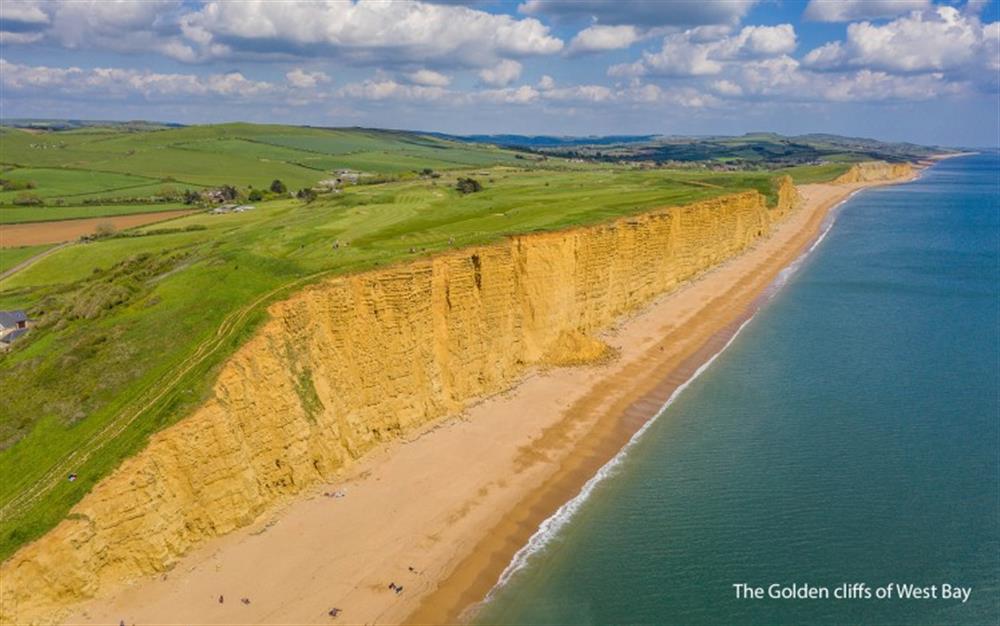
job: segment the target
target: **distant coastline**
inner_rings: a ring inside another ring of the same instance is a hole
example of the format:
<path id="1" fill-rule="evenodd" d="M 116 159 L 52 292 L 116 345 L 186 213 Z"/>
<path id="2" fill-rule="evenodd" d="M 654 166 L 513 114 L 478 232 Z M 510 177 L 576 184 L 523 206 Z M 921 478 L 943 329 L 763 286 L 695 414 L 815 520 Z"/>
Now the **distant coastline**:
<path id="1" fill-rule="evenodd" d="M 828 220 L 829 214 L 863 189 L 911 181 L 920 175 L 922 167 L 903 179 L 841 185 L 809 185 L 802 188 L 806 198 L 805 206 L 782 226 L 786 231 L 777 233 L 754 250 L 714 271 L 689 288 L 708 287 L 716 296 L 694 318 L 672 328 L 664 343 L 674 338 L 676 333 L 698 342 L 701 346 L 687 357 L 666 368 L 654 362 L 647 365 L 647 380 L 635 382 L 635 390 L 602 417 L 610 423 L 595 428 L 594 439 L 583 446 L 587 458 L 579 459 L 579 450 L 568 444 L 559 468 L 549 481 L 521 500 L 521 509 L 513 511 L 488 532 L 472 552 L 403 623 L 453 623 L 468 620 L 475 612 L 477 603 L 523 564 L 516 561 L 528 557 L 519 553 L 532 537 L 547 530 L 539 526 L 567 513 L 562 508 L 573 501 L 566 494 L 585 497 L 592 480 L 600 480 L 605 465 L 613 464 L 665 405 L 723 351 L 754 315 L 776 281 L 783 281 L 789 268 L 814 249 L 832 225 Z M 734 270 L 742 276 L 742 286 L 725 288 L 726 282 L 720 274 Z M 666 295 L 665 302 L 683 294 Z M 553 511 L 548 515 L 539 515 L 543 511 Z M 756 254 L 767 258 L 751 259 Z M 566 411 L 575 417 L 577 410 Z"/>
<path id="2" fill-rule="evenodd" d="M 196 598 L 205 594 L 267 594 L 270 600 L 281 599 L 281 615 L 298 620 L 330 581 L 355 580 L 353 589 L 343 588 L 334 595 L 354 619 L 388 622 L 441 622 L 455 619 L 467 606 L 480 600 L 542 521 L 570 499 L 657 412 L 662 403 L 723 347 L 751 314 L 768 285 L 818 237 L 829 210 L 853 192 L 883 182 L 803 186 L 804 206 L 781 221 L 773 234 L 747 251 L 623 322 L 603 338 L 621 355 L 612 362 L 535 373 L 510 392 L 481 402 L 468 411 L 467 419 L 447 421 L 364 459 L 341 481 L 324 489 L 344 490 L 348 497 L 332 501 L 320 497 L 292 502 L 283 511 L 188 554 L 165 581 L 143 583 L 122 593 L 83 604 L 71 621 L 79 624 L 126 614 L 140 621 L 182 619 L 204 610 Z M 266 591 L 256 589 L 260 580 L 240 562 L 283 562 L 293 553 L 297 572 L 327 571 L 322 577 L 292 574 L 268 582 Z M 383 547 L 330 561 L 324 527 L 330 514 L 335 514 L 342 532 L 362 533 L 355 539 L 338 538 L 357 546 Z M 406 588 L 402 595 L 367 586 L 358 572 L 369 571 Z M 264 602 L 245 610 L 248 617 Z M 408 548 L 396 544 L 405 536 Z M 189 602 L 177 600 L 194 592 Z M 407 506 L 393 514 L 401 501 Z"/>

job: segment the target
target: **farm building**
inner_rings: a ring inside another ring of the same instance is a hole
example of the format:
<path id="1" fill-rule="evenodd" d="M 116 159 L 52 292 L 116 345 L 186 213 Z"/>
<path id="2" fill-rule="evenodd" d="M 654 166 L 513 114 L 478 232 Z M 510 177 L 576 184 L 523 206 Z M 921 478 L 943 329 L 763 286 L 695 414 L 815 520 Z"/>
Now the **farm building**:
<path id="1" fill-rule="evenodd" d="M 26 333 L 28 329 L 29 320 L 25 312 L 21 310 L 15 310 L 11 311 L 0 311 L 0 343 L 8 345 L 16 339 Z"/>

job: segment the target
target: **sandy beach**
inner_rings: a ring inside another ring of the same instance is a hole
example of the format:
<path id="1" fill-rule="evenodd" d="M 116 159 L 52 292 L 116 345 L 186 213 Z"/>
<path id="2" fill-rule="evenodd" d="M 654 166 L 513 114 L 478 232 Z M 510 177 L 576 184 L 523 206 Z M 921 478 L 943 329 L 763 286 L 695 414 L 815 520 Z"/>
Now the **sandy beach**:
<path id="1" fill-rule="evenodd" d="M 619 355 L 607 363 L 534 372 L 509 392 L 483 400 L 459 416 L 448 418 L 364 457 L 338 480 L 281 506 L 251 526 L 208 543 L 189 554 L 166 575 L 139 581 L 118 593 L 79 605 L 65 624 L 207 624 L 454 623 L 466 608 L 482 599 L 517 552 L 543 522 L 578 491 L 706 360 L 719 351 L 752 313 L 768 285 L 815 240 L 830 209 L 858 189 L 883 183 L 802 185 L 803 206 L 780 223 L 772 235 L 743 254 L 660 299 L 601 335 Z"/>

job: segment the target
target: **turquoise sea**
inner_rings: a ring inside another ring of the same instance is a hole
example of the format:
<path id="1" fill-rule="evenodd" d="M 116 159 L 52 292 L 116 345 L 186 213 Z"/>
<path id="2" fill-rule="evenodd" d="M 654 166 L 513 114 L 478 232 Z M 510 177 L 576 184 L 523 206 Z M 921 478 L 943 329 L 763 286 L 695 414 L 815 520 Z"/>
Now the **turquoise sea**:
<path id="1" fill-rule="evenodd" d="M 574 511 L 548 523 L 494 591 L 475 621 L 484 624 L 1000 624 L 1000 158 L 995 152 L 941 162 L 913 183 L 864 191 L 842 205 L 826 237 L 718 358 L 649 426 Z M 968 600 L 930 599 L 875 599 L 874 590 L 893 583 L 940 587 L 944 584 L 972 588 Z M 830 599 L 768 599 L 766 589 L 770 584 L 828 587 Z M 863 583 L 874 597 L 838 600 L 831 595 L 841 584 Z M 765 588 L 764 599 L 736 599 L 736 582 Z"/>

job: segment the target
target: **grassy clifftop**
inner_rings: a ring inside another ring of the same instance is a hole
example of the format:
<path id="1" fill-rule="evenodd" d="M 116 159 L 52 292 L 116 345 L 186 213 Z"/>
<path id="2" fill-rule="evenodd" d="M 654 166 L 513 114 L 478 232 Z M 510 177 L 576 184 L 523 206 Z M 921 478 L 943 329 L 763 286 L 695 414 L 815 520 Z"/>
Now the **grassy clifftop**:
<path id="1" fill-rule="evenodd" d="M 752 188 L 775 197 L 770 174 L 655 170 L 567 163 L 554 158 L 541 164 L 492 147 L 457 144 L 405 134 L 230 125 L 130 133 L 24 134 L 16 140 L 42 146 L 65 141 L 67 146 L 23 152 L 5 139 L 0 161 L 21 163 L 31 153 L 34 167 L 115 167 L 115 176 L 159 176 L 190 184 L 254 181 L 257 186 L 283 175 L 290 186 L 329 176 L 326 171 L 247 153 L 252 147 L 271 152 L 326 150 L 311 165 L 352 167 L 372 171 L 436 169 L 438 178 L 410 176 L 390 183 L 352 186 L 308 204 L 290 198 L 264 202 L 245 214 L 199 214 L 97 241 L 65 247 L 0 283 L 0 308 L 27 308 L 39 326 L 0 360 L 0 386 L 22 390 L 0 406 L 0 474 L 11 478 L 0 485 L 0 557 L 49 529 L 102 477 L 143 446 L 149 435 L 183 417 L 205 398 L 218 368 L 264 319 L 265 305 L 325 276 L 374 268 L 451 248 L 494 241 L 507 235 L 593 223 L 659 206 L 683 204 Z M 463 196 L 454 187 L 459 176 L 475 176 L 485 190 Z M 70 471 L 79 477 L 74 483 L 65 479 Z M 274 174 L 277 166 L 295 174 Z M 372 140 L 386 148 L 372 151 Z"/>

